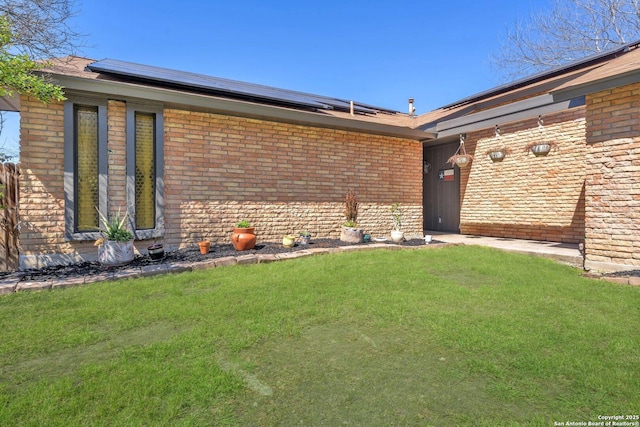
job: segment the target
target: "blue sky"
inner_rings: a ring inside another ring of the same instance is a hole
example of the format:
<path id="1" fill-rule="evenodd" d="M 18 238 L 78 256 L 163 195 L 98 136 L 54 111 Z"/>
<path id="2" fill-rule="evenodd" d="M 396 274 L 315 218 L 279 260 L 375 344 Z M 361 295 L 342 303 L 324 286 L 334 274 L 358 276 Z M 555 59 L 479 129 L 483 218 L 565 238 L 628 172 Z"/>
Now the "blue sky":
<path id="1" fill-rule="evenodd" d="M 70 26 L 85 36 L 80 55 L 95 59 L 111 58 L 176 69 L 329 96 L 344 98 L 406 112 L 409 97 L 415 98 L 416 113 L 421 114 L 502 83 L 489 65 L 489 56 L 498 48 L 507 26 L 533 12 L 548 9 L 551 0 L 484 0 L 414 1 L 351 0 L 318 2 L 304 1 L 211 0 L 153 1 L 110 0 L 106 1 L 84 0 Z M 17 138 L 9 132 L 14 125 L 9 123 L 0 140 L 7 148 L 15 146 Z"/>

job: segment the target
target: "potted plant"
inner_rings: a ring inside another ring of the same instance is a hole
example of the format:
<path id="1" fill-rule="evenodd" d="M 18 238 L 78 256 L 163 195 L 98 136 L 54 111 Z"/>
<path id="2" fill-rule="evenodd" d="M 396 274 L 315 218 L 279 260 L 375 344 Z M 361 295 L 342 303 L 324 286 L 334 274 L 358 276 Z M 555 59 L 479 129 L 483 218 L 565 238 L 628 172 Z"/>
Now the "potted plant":
<path id="1" fill-rule="evenodd" d="M 162 243 L 159 243 L 155 242 L 151 245 L 147 246 L 147 248 L 148 254 L 151 259 L 151 260 L 156 261 L 160 260 L 165 257 L 164 256 L 165 253 L 164 248 Z"/>
<path id="2" fill-rule="evenodd" d="M 205 255 L 209 253 L 210 249 L 210 241 L 208 240 L 203 240 L 198 243 L 200 252 L 203 255 Z"/>
<path id="3" fill-rule="evenodd" d="M 399 203 L 395 203 L 391 205 L 390 211 L 392 215 L 393 223 L 393 229 L 391 232 L 391 238 L 393 242 L 398 243 L 402 242 L 404 239 L 404 232 L 401 230 L 402 228 L 403 211 Z"/>
<path id="4" fill-rule="evenodd" d="M 345 216 L 346 220 L 342 226 L 340 238 L 341 241 L 352 243 L 361 243 L 363 240 L 363 229 L 358 227 L 357 221 L 358 209 L 358 201 L 355 192 L 351 189 L 346 193 L 345 208 Z"/>
<path id="5" fill-rule="evenodd" d="M 526 147 L 524 151 L 530 151 L 537 157 L 545 156 L 553 149 L 557 149 L 557 143 L 553 141 L 537 141 L 529 143 Z"/>
<path id="6" fill-rule="evenodd" d="M 302 244 L 307 245 L 310 243 L 311 233 L 307 231 L 302 231 L 299 233 L 301 245 Z"/>
<path id="7" fill-rule="evenodd" d="M 464 144 L 465 137 L 466 139 L 466 134 L 460 134 L 460 144 L 457 150 L 454 155 L 449 158 L 446 163 L 450 163 L 452 166 L 456 165 L 461 168 L 466 167 L 474 159 L 474 155 L 468 154 L 467 155 Z"/>
<path id="8" fill-rule="evenodd" d="M 116 266 L 128 264 L 134 259 L 133 239 L 133 235 L 126 227 L 127 213 L 120 219 L 120 211 L 110 220 L 106 217 L 98 210 L 100 220 L 102 227 L 100 231 L 102 235 L 95 243 L 98 248 L 98 262 L 104 265 L 111 266 Z"/>
<path id="9" fill-rule="evenodd" d="M 485 154 L 489 156 L 490 159 L 494 162 L 502 162 L 506 155 L 510 154 L 513 152 L 512 151 L 509 147 L 503 146 L 500 147 L 492 148 L 486 151 Z"/>
<path id="10" fill-rule="evenodd" d="M 234 248 L 239 251 L 249 250 L 254 248 L 257 240 L 255 233 L 255 227 L 252 227 L 249 221 L 245 220 L 242 220 L 235 224 L 231 238 Z"/>

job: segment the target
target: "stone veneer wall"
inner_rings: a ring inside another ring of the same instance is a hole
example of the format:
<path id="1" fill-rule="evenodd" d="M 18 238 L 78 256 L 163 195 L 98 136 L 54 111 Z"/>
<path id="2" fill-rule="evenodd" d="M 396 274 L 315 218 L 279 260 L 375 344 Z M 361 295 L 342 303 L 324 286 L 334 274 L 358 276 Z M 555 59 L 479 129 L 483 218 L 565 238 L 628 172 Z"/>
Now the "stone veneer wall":
<path id="1" fill-rule="evenodd" d="M 461 200 L 460 229 L 462 234 L 576 243 L 584 239 L 585 125 L 584 106 L 564 112 L 543 117 L 544 123 L 542 131 L 538 127 L 536 118 L 508 124 L 500 124 L 501 137 L 496 138 L 494 128 L 468 134 L 465 143 L 466 151 L 476 157 L 470 166 L 461 170 Z M 536 140 L 550 140 L 558 143 L 558 148 L 545 157 L 536 157 L 524 148 L 528 143 Z M 485 153 L 488 149 L 504 144 L 513 151 L 501 162 L 493 163 Z"/>
<path id="2" fill-rule="evenodd" d="M 640 267 L 640 84 L 634 84 L 592 94 L 587 97 L 587 141 L 588 149 L 586 157 L 587 178 L 586 193 L 586 254 L 585 267 L 596 269 L 628 269 Z"/>
<path id="3" fill-rule="evenodd" d="M 192 245 L 203 237 L 222 244 L 228 242 L 234 222 L 246 218 L 256 227 L 259 241 L 280 241 L 284 234 L 308 230 L 317 238 L 337 238 L 344 218 L 344 199 L 348 189 L 354 189 L 360 202 L 359 224 L 375 236 L 387 236 L 391 228 L 390 204 L 400 202 L 405 208 L 405 231 L 422 235 L 422 181 L 421 170 L 422 146 L 416 141 L 340 130 L 311 127 L 168 108 L 164 111 L 165 133 L 165 246 L 170 249 Z M 32 266 L 96 259 L 97 251 L 92 241 L 71 242 L 64 239 L 64 135 L 62 102 L 46 106 L 31 98 L 21 98 L 21 256 L 29 258 Z M 126 205 L 125 130 L 126 102 L 108 101 L 109 194 L 110 211 Z M 135 242 L 142 253 L 148 242 Z"/>

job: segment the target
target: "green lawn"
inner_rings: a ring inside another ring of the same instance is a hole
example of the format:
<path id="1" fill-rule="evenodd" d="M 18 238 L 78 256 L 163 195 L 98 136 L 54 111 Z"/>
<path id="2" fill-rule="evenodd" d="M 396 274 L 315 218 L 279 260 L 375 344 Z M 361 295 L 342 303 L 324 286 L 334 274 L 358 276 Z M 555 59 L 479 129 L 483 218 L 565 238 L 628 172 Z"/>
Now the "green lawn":
<path id="1" fill-rule="evenodd" d="M 552 426 L 556 422 L 597 422 L 599 415 L 640 414 L 640 289 L 581 277 L 578 270 L 546 260 L 477 247 L 456 246 L 421 250 L 375 251 L 323 255 L 269 264 L 228 267 L 196 272 L 103 283 L 61 290 L 0 296 L 0 425 L 48 426 L 99 425 L 315 425 Z"/>

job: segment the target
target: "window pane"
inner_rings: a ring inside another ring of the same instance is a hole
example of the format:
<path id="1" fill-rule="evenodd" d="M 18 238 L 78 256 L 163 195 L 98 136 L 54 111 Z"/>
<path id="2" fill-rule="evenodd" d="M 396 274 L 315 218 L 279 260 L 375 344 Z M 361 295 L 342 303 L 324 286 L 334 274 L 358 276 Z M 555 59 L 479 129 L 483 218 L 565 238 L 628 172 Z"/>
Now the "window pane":
<path id="1" fill-rule="evenodd" d="M 97 208 L 98 202 L 98 107 L 75 106 L 75 128 L 76 168 L 76 231 L 96 231 L 99 225 Z"/>
<path id="2" fill-rule="evenodd" d="M 135 187 L 135 207 L 136 229 L 153 229 L 155 225 L 155 114 L 135 113 L 135 162 L 136 166 Z"/>

